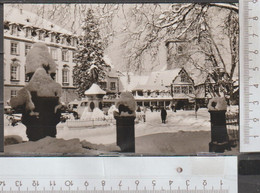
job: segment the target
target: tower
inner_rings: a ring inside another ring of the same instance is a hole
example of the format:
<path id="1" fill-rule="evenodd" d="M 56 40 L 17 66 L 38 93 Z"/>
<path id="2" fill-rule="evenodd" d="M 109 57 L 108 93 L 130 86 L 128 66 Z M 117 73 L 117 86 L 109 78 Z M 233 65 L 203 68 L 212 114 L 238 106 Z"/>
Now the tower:
<path id="1" fill-rule="evenodd" d="M 183 40 L 167 40 L 165 46 L 166 44 L 167 50 L 167 70 L 171 70 L 172 69 L 185 67 L 189 63 L 190 55 L 189 57 L 190 46 L 190 42 Z"/>

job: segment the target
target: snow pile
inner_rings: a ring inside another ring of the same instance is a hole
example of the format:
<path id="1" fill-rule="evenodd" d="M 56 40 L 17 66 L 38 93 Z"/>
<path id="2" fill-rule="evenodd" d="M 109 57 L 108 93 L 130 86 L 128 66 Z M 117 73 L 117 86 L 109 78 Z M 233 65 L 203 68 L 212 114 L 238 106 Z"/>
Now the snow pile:
<path id="1" fill-rule="evenodd" d="M 46 137 L 42 139 L 35 142 L 29 141 L 30 142 L 21 143 L 13 145 L 6 145 L 5 148 L 5 153 L 45 153 L 43 154 L 50 153 L 61 153 L 65 154 L 70 153 L 76 154 L 74 153 L 82 153 L 90 155 L 96 155 L 100 153 L 109 152 L 116 152 L 121 151 L 119 147 L 113 144 L 109 145 L 95 144 L 93 144 L 85 140 L 81 141 L 81 143 L 79 139 L 71 139 L 67 140 L 54 138 L 50 137 Z"/>
<path id="2" fill-rule="evenodd" d="M 56 73 L 56 67 L 57 65 L 52 58 L 49 52 L 48 53 L 48 48 L 45 44 L 41 43 L 35 43 L 32 48 L 28 53 L 26 57 L 26 65 L 25 63 L 26 70 L 26 74 L 30 73 L 34 73 L 39 67 L 43 67 L 43 68 L 48 70 L 48 74 L 55 73 Z"/>
<path id="3" fill-rule="evenodd" d="M 42 139 L 35 142 L 30 141 L 25 143 L 22 143 L 17 145 L 13 145 L 5 146 L 5 152 L 8 153 L 19 153 L 23 152 L 32 153 L 90 153 L 88 150 L 84 149 L 80 143 L 79 139 L 72 139 L 68 140 L 60 139 L 50 137 L 46 137 Z"/>
<path id="4" fill-rule="evenodd" d="M 15 135 L 8 135 L 10 136 L 5 136 L 4 139 L 4 145 L 9 145 L 22 143 L 23 140 L 21 136 Z"/>
<path id="5" fill-rule="evenodd" d="M 31 111 L 35 109 L 35 106 L 33 102 L 32 101 L 30 92 L 25 88 L 21 88 L 23 89 L 19 90 L 16 97 L 11 98 L 10 103 L 11 107 L 15 109 L 20 106 L 21 106 L 25 105 L 25 110 L 27 111 Z"/>
<path id="6" fill-rule="evenodd" d="M 37 92 L 37 96 L 51 97 L 55 96 L 56 97 L 61 97 L 61 94 L 62 88 L 60 84 L 55 82 L 46 72 L 43 68 L 38 68 L 35 72 L 30 82 L 29 83 L 26 87 L 29 91 L 33 91 Z"/>
<path id="7" fill-rule="evenodd" d="M 109 108 L 108 113 L 108 117 L 113 117 L 113 114 L 115 111 L 118 112 L 118 110 L 115 105 L 113 105 Z"/>
<path id="8" fill-rule="evenodd" d="M 102 111 L 98 108 L 97 107 L 95 108 L 94 109 L 92 113 L 91 120 L 105 120 L 105 116 L 103 112 L 104 111 Z"/>
<path id="9" fill-rule="evenodd" d="M 87 149 L 97 150 L 101 151 L 112 152 L 116 152 L 121 151 L 120 147 L 116 146 L 118 145 L 112 144 L 107 145 L 99 144 L 94 144 L 89 142 L 85 140 L 81 141 L 82 146 Z"/>
<path id="10" fill-rule="evenodd" d="M 122 92 L 119 99 L 116 100 L 116 107 L 119 111 L 119 113 L 115 112 L 114 111 L 114 115 L 119 116 L 117 115 L 124 116 L 135 116 L 136 104 L 135 100 L 132 94 L 133 93 L 127 92 Z"/>
<path id="11" fill-rule="evenodd" d="M 210 100 L 208 104 L 208 110 L 211 111 L 220 111 L 227 110 L 227 103 L 224 97 L 217 97 L 210 99 Z"/>
<path id="12" fill-rule="evenodd" d="M 84 109 L 82 115 L 80 116 L 80 120 L 86 120 L 91 117 L 92 113 L 88 111 L 88 106 L 84 107 Z"/>

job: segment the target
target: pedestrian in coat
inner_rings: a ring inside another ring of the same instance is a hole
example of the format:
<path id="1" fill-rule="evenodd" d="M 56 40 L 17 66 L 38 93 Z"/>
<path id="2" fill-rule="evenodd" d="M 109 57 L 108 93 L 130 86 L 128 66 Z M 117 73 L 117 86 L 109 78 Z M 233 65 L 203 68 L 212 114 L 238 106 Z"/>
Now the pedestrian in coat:
<path id="1" fill-rule="evenodd" d="M 165 123 L 167 122 L 165 122 L 167 115 L 167 113 L 164 107 L 163 109 L 162 107 L 161 112 L 161 117 L 162 123 L 166 124 Z"/>

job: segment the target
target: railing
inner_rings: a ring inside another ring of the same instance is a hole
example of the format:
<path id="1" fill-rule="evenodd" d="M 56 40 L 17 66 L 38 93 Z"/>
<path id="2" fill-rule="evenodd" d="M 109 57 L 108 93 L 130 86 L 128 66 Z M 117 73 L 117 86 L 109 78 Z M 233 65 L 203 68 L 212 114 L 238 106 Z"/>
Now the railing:
<path id="1" fill-rule="evenodd" d="M 89 127 L 87 128 L 91 127 L 102 126 L 107 126 L 113 124 L 113 126 L 116 122 L 116 120 L 112 117 L 109 117 L 105 118 L 100 118 L 92 119 L 88 118 L 90 119 L 78 120 L 72 120 L 68 119 L 64 124 L 66 124 L 67 127 L 71 129 L 75 128 L 84 127 Z"/>
<path id="2" fill-rule="evenodd" d="M 234 113 L 230 114 L 226 114 L 226 122 L 229 138 L 229 140 L 231 144 L 231 146 L 236 147 L 239 143 L 239 113 Z"/>

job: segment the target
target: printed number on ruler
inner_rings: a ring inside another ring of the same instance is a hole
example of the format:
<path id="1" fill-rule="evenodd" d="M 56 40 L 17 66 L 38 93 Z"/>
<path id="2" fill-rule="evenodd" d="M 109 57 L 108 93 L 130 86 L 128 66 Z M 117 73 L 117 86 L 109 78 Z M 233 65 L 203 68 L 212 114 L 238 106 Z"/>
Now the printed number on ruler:
<path id="1" fill-rule="evenodd" d="M 104 180 L 92 179 L 87 180 L 85 179 L 68 179 L 70 180 L 62 179 L 57 179 L 53 180 L 45 179 L 25 179 L 21 180 L 9 179 L 0 181 L 1 193 L 10 192 L 14 193 L 17 192 L 29 192 L 27 191 L 36 192 L 49 192 L 47 191 L 56 192 L 69 192 L 73 191 L 80 192 L 134 192 L 159 192 L 170 191 L 173 193 L 183 191 L 187 192 L 208 193 L 229 193 L 228 186 L 222 179 L 207 179 L 203 178 L 199 179 L 191 179 L 186 180 L 182 179 L 129 179 L 108 179 Z"/>
<path id="2" fill-rule="evenodd" d="M 260 20 L 260 4 L 259 0 L 247 0 L 245 1 L 240 1 L 240 68 L 240 117 L 241 115 L 240 124 L 241 128 L 240 147 L 241 152 L 255 152 L 260 151 L 260 97 L 260 51 L 259 47 L 260 43 Z"/>

